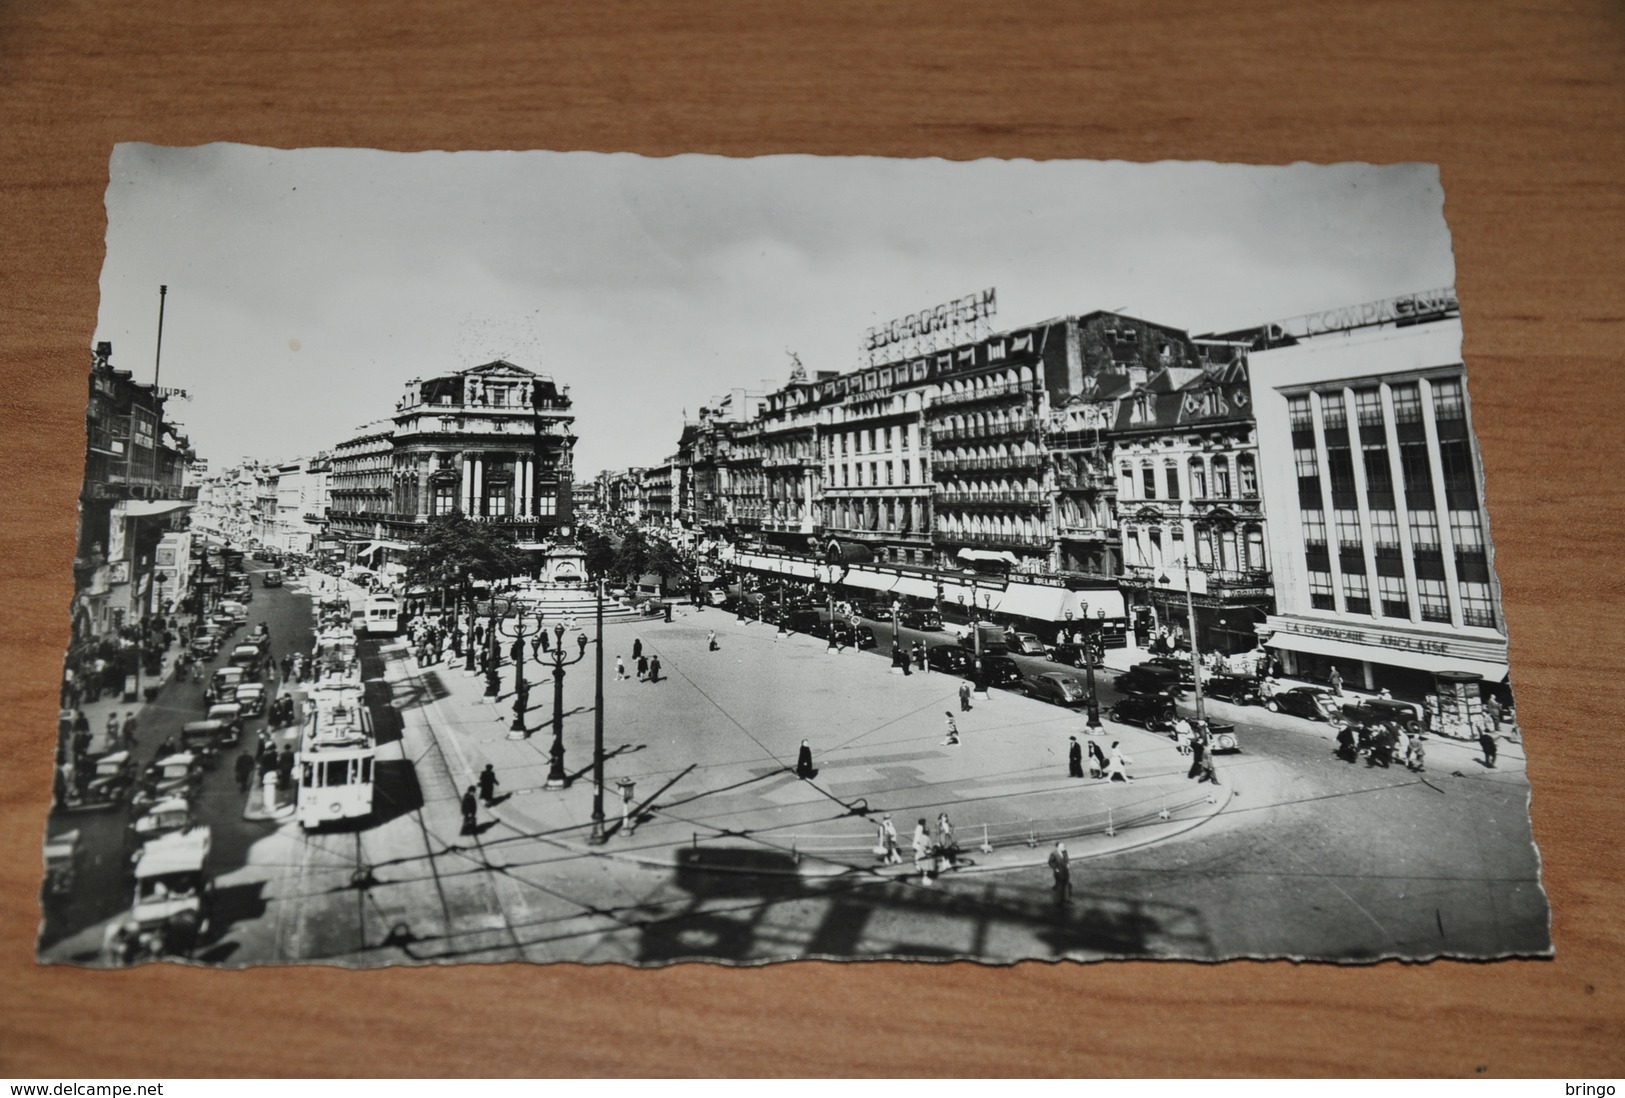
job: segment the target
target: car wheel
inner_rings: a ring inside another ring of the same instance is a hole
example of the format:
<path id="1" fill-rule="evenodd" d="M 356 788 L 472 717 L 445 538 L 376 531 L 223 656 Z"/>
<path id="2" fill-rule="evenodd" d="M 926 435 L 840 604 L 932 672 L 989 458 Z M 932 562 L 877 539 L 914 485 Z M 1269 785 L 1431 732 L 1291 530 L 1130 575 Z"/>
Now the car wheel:
<path id="1" fill-rule="evenodd" d="M 1265 706 L 1268 711 L 1274 713 L 1281 713 L 1281 704 L 1275 699 L 1271 698 L 1266 702 Z"/>

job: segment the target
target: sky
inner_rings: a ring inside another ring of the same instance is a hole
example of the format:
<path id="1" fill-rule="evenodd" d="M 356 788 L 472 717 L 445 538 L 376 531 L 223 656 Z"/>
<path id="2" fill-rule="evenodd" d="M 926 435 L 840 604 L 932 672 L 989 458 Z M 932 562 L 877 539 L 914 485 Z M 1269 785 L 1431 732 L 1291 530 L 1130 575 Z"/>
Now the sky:
<path id="1" fill-rule="evenodd" d="M 809 371 L 857 369 L 866 328 L 987 288 L 997 288 L 995 331 L 1098 309 L 1115 309 L 1201 334 L 1454 284 L 1454 266 L 1436 166 L 902 160 L 787 156 L 756 158 L 536 152 L 432 152 L 119 144 L 110 159 L 107 247 L 95 341 L 112 341 L 114 365 L 151 381 L 157 344 L 159 285 L 167 285 L 160 382 L 191 394 L 168 405 L 201 455 L 218 469 L 242 459 L 285 460 L 328 449 L 390 413 L 406 382 L 503 358 L 570 386 L 576 418 L 575 476 L 654 463 L 674 451 L 684 417 L 731 388 L 775 389 L 788 379 L 793 351 Z"/>

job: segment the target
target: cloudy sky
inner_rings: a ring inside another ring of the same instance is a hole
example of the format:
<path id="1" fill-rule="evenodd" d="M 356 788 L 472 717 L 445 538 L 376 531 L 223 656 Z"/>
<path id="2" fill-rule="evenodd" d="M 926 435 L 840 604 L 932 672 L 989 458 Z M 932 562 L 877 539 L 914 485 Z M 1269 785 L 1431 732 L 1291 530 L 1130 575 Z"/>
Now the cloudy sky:
<path id="1" fill-rule="evenodd" d="M 160 284 L 168 284 L 161 383 L 190 390 L 192 400 L 170 402 L 200 453 L 219 466 L 241 458 L 286 459 L 329 448 L 390 411 L 405 381 L 503 358 L 570 384 L 577 411 L 577 474 L 655 462 L 673 450 L 683 416 L 729 388 L 783 384 L 794 350 L 810 371 L 854 369 L 865 328 L 990 286 L 998 289 L 997 329 L 1107 307 L 1201 333 L 1453 284 L 1454 270 L 1437 170 L 1427 165 L 1248 166 L 1166 163 L 896 160 L 786 156 L 752 159 L 526 152 L 403 153 L 322 149 L 286 151 L 231 145 L 181 149 L 125 144 L 111 157 L 107 245 L 96 339 L 113 342 L 115 364 L 151 380 Z"/>

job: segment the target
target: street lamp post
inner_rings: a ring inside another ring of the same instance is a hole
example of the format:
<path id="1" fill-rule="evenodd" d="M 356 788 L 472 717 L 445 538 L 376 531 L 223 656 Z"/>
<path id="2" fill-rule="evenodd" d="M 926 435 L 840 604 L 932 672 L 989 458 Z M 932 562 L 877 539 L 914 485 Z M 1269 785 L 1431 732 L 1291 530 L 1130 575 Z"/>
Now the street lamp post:
<path id="1" fill-rule="evenodd" d="M 899 618 L 901 607 L 901 600 L 894 600 L 891 609 L 892 628 L 891 639 L 891 648 L 893 667 L 898 668 L 902 667 L 902 662 L 899 658 L 898 642 L 899 624 Z"/>
<path id="2" fill-rule="evenodd" d="M 473 639 L 475 620 L 475 604 L 472 586 L 471 577 L 465 581 L 465 589 L 468 593 L 467 598 L 467 616 L 466 621 L 462 628 L 464 656 L 465 661 L 464 668 L 465 674 L 471 676 L 476 672 L 475 657 L 475 647 Z"/>
<path id="3" fill-rule="evenodd" d="M 1183 568 L 1188 617 L 1188 628 L 1190 639 L 1190 658 L 1194 688 L 1194 698 L 1197 720 L 1205 722 L 1204 700 L 1202 690 L 1200 663 L 1193 595 L 1190 583 L 1190 564 L 1188 556 L 1181 558 Z M 1166 574 L 1159 576 L 1159 582 L 1166 585 L 1170 581 Z"/>
<path id="4" fill-rule="evenodd" d="M 836 638 L 836 626 L 834 604 L 834 592 L 832 587 L 827 590 L 828 628 L 828 641 L 827 652 L 834 653 L 837 649 Z"/>
<path id="5" fill-rule="evenodd" d="M 501 693 L 498 672 L 500 664 L 500 653 L 498 631 L 500 619 L 497 607 L 497 601 L 494 594 L 488 602 L 487 629 L 484 670 L 486 681 L 483 697 L 496 698 Z"/>
<path id="6" fill-rule="evenodd" d="M 1084 629 L 1082 651 L 1085 662 L 1087 693 L 1086 705 L 1087 711 L 1086 727 L 1090 733 L 1098 732 L 1102 727 L 1099 715 L 1099 706 L 1094 668 L 1095 652 L 1094 640 L 1088 627 L 1088 605 L 1086 600 L 1080 600 L 1080 608 L 1084 616 Z M 1072 611 L 1067 611 L 1065 616 L 1070 626 L 1074 616 Z"/>
<path id="7" fill-rule="evenodd" d="M 528 735 L 524 721 L 524 715 L 528 707 L 528 684 L 524 676 L 525 642 L 534 635 L 534 630 L 528 633 L 525 629 L 525 611 L 521 608 L 517 613 L 515 623 L 511 633 L 504 633 L 505 638 L 512 640 L 510 655 L 514 665 L 514 715 L 507 738 L 511 740 L 525 739 Z M 544 628 L 538 613 L 536 629 Z M 501 628 L 500 620 L 493 624 L 493 632 Z"/>
<path id="8" fill-rule="evenodd" d="M 605 581 L 600 576 L 596 594 L 596 657 L 593 770 L 594 774 L 594 795 L 592 812 L 593 828 L 589 838 L 591 844 L 605 843 L 603 795 L 604 791 L 604 647 L 603 624 Z"/>
<path id="9" fill-rule="evenodd" d="M 549 654 L 553 664 L 554 694 L 553 741 L 549 751 L 550 759 L 550 769 L 543 788 L 547 790 L 558 790 L 566 788 L 569 783 L 564 766 L 565 749 L 563 743 L 563 687 L 565 668 L 581 661 L 585 656 L 585 646 L 581 647 L 576 658 L 567 658 L 563 647 L 564 625 L 558 622 L 554 627 L 555 645 Z"/>

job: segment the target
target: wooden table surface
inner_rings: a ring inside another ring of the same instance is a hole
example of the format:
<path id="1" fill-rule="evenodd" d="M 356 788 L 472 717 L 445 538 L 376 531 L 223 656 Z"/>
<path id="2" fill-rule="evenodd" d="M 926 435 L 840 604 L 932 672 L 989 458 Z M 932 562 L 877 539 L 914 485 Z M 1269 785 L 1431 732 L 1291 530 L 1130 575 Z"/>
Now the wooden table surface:
<path id="1" fill-rule="evenodd" d="M 1625 226 L 1625 10 L 1615 0 L 1284 4 L 723 3 L 692 10 L 682 3 L 152 3 L 15 3 L 0 5 L 0 355 L 4 490 L 0 502 L 0 1075 L 933 1074 L 1534 1074 L 1584 1078 L 1625 1073 L 1619 724 L 1620 575 Z M 116 974 L 37 968 L 31 960 L 60 656 L 66 641 L 87 355 L 97 313 L 108 155 L 118 140 L 435 148 L 525 148 L 900 156 L 1440 162 L 1455 245 L 1475 422 L 1482 448 L 1557 951 L 1554 961 L 1347 967 L 1277 963 L 781 964 L 758 969 L 497 966 L 353 973 L 323 968 L 220 972 L 160 966 Z"/>

